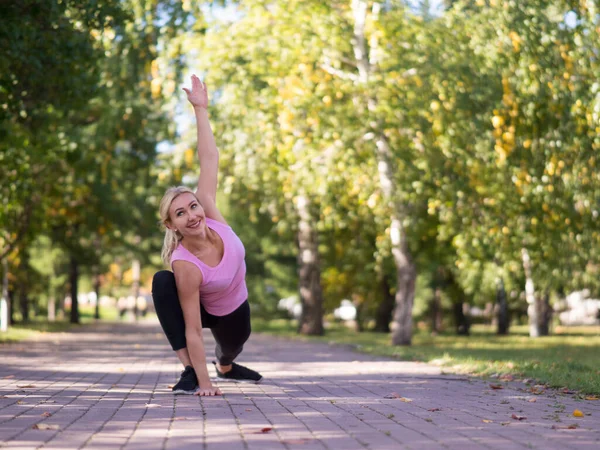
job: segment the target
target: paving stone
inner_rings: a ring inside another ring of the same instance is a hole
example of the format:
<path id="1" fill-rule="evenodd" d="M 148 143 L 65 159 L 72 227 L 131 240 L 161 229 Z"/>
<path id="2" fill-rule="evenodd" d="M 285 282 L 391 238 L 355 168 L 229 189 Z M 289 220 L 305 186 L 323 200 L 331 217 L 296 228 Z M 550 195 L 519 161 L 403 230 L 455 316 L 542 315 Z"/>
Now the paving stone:
<path id="1" fill-rule="evenodd" d="M 437 367 L 422 363 L 397 361 L 356 353 L 347 347 L 285 340 L 253 334 L 239 361 L 261 372 L 266 379 L 259 385 L 222 383 L 223 397 L 174 396 L 170 389 L 182 370 L 156 322 L 146 321 L 135 324 L 95 324 L 73 333 L 47 334 L 32 342 L 0 345 L 0 447 L 14 449 L 145 449 L 265 450 L 444 449 L 600 449 L 600 402 L 578 400 L 573 396 L 550 390 L 537 395 L 521 382 L 503 383 L 504 390 L 492 390 L 485 381 L 469 377 L 442 375 Z M 215 346 L 209 331 L 204 334 L 207 348 Z M 584 410 L 585 418 L 571 416 L 574 409 Z M 208 354 L 209 374 L 214 370 Z M 515 420 L 513 413 L 527 419 Z"/>

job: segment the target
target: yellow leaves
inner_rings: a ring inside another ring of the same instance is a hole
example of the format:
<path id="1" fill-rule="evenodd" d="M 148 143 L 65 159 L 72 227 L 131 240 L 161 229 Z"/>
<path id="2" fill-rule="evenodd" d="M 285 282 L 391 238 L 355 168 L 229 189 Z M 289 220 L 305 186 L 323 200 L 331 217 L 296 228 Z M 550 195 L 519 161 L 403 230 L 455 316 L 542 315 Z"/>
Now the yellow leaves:
<path id="1" fill-rule="evenodd" d="M 161 84 L 161 79 L 159 78 L 154 78 L 151 82 L 151 93 L 153 98 L 157 98 L 160 96 L 162 87 Z"/>
<path id="2" fill-rule="evenodd" d="M 506 142 L 508 144 L 514 145 L 514 139 L 515 137 L 513 132 L 511 131 L 507 131 L 503 133 L 502 137 L 505 143 Z"/>
<path id="3" fill-rule="evenodd" d="M 590 401 L 595 401 L 600 400 L 600 396 L 594 395 L 589 395 L 591 396 L 587 396 L 583 399 Z"/>
<path id="4" fill-rule="evenodd" d="M 494 115 L 492 118 L 492 123 L 494 128 L 498 128 L 502 127 L 505 123 L 505 122 L 504 118 L 498 115 Z"/>
<path id="5" fill-rule="evenodd" d="M 522 39 L 517 32 L 513 31 L 509 32 L 509 36 L 512 42 L 513 50 L 515 53 L 520 51 L 522 40 Z"/>
<path id="6" fill-rule="evenodd" d="M 436 101 L 432 101 L 430 105 L 431 110 L 435 113 L 436 112 L 440 109 L 440 103 Z"/>
<path id="7" fill-rule="evenodd" d="M 289 131 L 293 130 L 293 126 L 292 122 L 294 118 L 294 115 L 288 110 L 284 110 L 279 112 L 278 118 L 278 122 L 280 126 L 283 131 Z"/>
<path id="8" fill-rule="evenodd" d="M 504 235 L 508 235 L 510 232 L 509 228 L 505 226 L 502 228 L 502 232 Z"/>
<path id="9" fill-rule="evenodd" d="M 151 75 L 153 79 L 155 79 L 159 78 L 159 66 L 158 59 L 157 61 L 156 59 L 152 61 L 151 66 Z"/>
<path id="10" fill-rule="evenodd" d="M 192 168 L 194 164 L 195 154 L 194 150 L 191 148 L 189 148 L 185 150 L 184 155 L 184 160 L 187 168 Z"/>
<path id="11" fill-rule="evenodd" d="M 438 199 L 429 199 L 428 204 L 428 214 L 431 215 L 435 215 L 436 211 L 441 205 L 441 201 Z"/>
<path id="12" fill-rule="evenodd" d="M 326 106 L 330 106 L 332 102 L 332 100 L 330 96 L 329 95 L 325 95 L 322 100 L 323 102 Z"/>
<path id="13" fill-rule="evenodd" d="M 573 416 L 579 418 L 584 417 L 584 413 L 580 410 L 579 409 L 575 409 L 573 412 Z"/>

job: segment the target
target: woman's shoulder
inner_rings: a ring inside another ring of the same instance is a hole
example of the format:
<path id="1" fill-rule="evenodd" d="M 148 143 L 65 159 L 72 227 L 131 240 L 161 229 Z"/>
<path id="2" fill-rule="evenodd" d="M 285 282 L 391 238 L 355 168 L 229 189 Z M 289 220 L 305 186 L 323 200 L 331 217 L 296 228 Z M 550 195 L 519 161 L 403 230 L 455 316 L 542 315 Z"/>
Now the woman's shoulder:
<path id="1" fill-rule="evenodd" d="M 196 287 L 203 283 L 204 276 L 201 268 L 196 265 L 193 261 L 185 259 L 172 260 L 172 267 L 176 282 L 179 288 L 190 286 Z"/>
<path id="2" fill-rule="evenodd" d="M 208 217 L 206 217 L 206 221 L 207 225 L 211 228 L 219 228 L 231 229 L 231 228 L 227 223 L 220 220 L 216 220 Z"/>

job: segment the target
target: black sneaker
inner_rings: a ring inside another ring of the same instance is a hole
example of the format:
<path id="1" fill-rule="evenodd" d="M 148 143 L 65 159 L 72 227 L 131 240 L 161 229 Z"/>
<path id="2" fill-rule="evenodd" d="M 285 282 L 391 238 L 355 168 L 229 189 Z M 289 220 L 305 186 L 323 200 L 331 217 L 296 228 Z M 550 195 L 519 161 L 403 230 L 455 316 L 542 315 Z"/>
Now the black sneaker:
<path id="1" fill-rule="evenodd" d="M 179 381 L 173 386 L 172 391 L 175 394 L 194 394 L 198 388 L 198 383 L 195 371 L 192 366 L 186 366 L 184 371 L 181 374 Z"/>
<path id="2" fill-rule="evenodd" d="M 232 366 L 231 370 L 226 373 L 221 373 L 217 367 L 217 363 L 213 361 L 217 375 L 217 380 L 221 381 L 242 382 L 256 383 L 260 383 L 263 377 L 259 373 L 241 365 L 232 362 Z"/>

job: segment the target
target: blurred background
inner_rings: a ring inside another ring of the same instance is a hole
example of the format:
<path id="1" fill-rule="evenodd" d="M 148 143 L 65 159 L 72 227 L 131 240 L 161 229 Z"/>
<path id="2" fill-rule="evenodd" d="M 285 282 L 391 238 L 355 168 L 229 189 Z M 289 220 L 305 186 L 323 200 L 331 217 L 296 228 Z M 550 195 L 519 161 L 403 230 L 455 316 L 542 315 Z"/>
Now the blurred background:
<path id="1" fill-rule="evenodd" d="M 2 264 L 2 327 L 39 320 L 79 322 L 95 318 L 130 320 L 152 316 L 151 278 L 162 267 L 158 204 L 164 190 L 173 185 L 195 186 L 198 173 L 192 112 L 181 89 L 195 72 L 209 85 L 211 123 L 221 152 L 219 207 L 246 247 L 250 299 L 255 323 L 278 320 L 305 335 L 319 335 L 336 323 L 353 330 L 381 332 L 392 345 L 409 345 L 415 333 L 468 335 L 476 325 L 501 336 L 516 330 L 533 337 L 556 333 L 563 326 L 585 325 L 597 336 L 600 319 L 599 235 L 600 175 L 597 168 L 600 143 L 600 1 L 375 1 L 251 0 L 247 1 L 137 0 L 0 0 L 0 260 Z"/>

